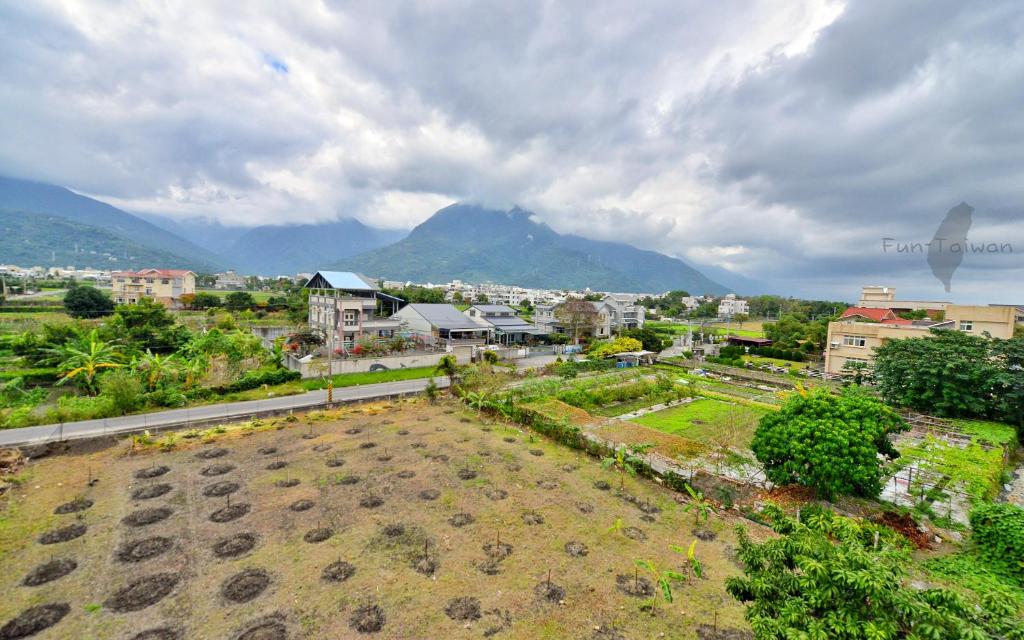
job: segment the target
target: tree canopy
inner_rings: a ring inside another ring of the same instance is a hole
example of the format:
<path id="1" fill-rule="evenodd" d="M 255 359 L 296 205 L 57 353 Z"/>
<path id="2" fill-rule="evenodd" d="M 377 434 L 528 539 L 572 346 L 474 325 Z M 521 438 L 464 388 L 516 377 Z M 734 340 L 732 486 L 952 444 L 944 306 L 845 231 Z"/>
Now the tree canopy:
<path id="1" fill-rule="evenodd" d="M 890 434 L 905 430 L 909 427 L 894 411 L 857 388 L 849 388 L 838 396 L 821 389 L 806 393 L 801 388 L 781 408 L 762 417 L 752 443 L 752 449 L 772 482 L 782 485 L 799 484 L 815 489 L 820 496 L 828 498 L 838 495 L 876 496 L 881 492 L 882 462 L 877 455 L 893 459 L 899 455 L 887 438 Z"/>
<path id="2" fill-rule="evenodd" d="M 746 616 L 758 640 L 926 640 L 1024 639 L 1024 623 L 1019 619 L 1017 604 L 1001 594 L 984 594 L 975 601 L 946 589 L 918 588 L 905 584 L 910 558 L 902 538 L 884 526 L 838 516 L 819 508 L 805 509 L 800 522 L 787 517 L 774 505 L 764 509 L 779 536 L 759 544 L 752 541 L 742 527 L 738 528 L 740 558 L 745 576 L 727 578 L 726 588 L 733 597 L 747 605 Z"/>
<path id="3" fill-rule="evenodd" d="M 64 298 L 64 307 L 69 316 L 76 318 L 94 318 L 109 315 L 114 311 L 114 303 L 108 295 L 92 286 L 81 285 L 70 288 Z"/>

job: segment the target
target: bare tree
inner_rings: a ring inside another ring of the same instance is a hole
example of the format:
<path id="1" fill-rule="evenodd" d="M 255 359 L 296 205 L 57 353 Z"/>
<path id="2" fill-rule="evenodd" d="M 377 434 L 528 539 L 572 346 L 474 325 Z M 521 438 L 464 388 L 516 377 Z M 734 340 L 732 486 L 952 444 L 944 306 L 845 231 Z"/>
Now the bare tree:
<path id="1" fill-rule="evenodd" d="M 579 344 L 580 333 L 588 329 L 594 330 L 600 317 L 592 302 L 580 299 L 569 299 L 557 307 L 554 314 L 557 319 L 573 337 L 574 344 Z"/>

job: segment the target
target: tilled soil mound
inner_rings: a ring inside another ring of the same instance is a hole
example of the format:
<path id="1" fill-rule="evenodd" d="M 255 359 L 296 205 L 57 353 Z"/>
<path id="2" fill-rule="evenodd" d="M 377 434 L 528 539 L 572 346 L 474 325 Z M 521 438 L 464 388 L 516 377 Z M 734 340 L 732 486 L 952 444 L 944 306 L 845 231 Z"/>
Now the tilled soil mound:
<path id="1" fill-rule="evenodd" d="M 359 505 L 364 508 L 375 508 L 380 506 L 384 504 L 384 500 L 380 497 L 376 495 L 368 495 L 361 498 L 359 502 Z"/>
<path id="2" fill-rule="evenodd" d="M 174 513 L 170 508 L 163 507 L 157 508 L 148 508 L 135 511 L 122 519 L 122 523 L 127 526 L 134 527 L 140 527 L 150 525 L 164 520 Z"/>
<path id="3" fill-rule="evenodd" d="M 512 545 L 504 542 L 496 542 L 485 543 L 482 548 L 489 558 L 500 560 L 507 558 L 512 554 L 514 549 Z"/>
<path id="4" fill-rule="evenodd" d="M 339 560 L 325 567 L 322 573 L 322 578 L 327 581 L 334 582 L 343 582 L 347 580 L 355 574 L 356 570 L 354 566 L 347 562 Z"/>
<path id="5" fill-rule="evenodd" d="M 137 611 L 144 609 L 158 602 L 170 594 L 180 581 L 180 575 L 173 573 L 159 573 L 136 580 L 115 593 L 103 603 L 106 608 L 118 613 Z"/>
<path id="6" fill-rule="evenodd" d="M 23 611 L 16 617 L 5 624 L 0 630 L 0 640 L 16 640 L 32 636 L 56 624 L 70 612 L 70 606 L 66 603 L 55 603 L 35 606 Z"/>
<path id="7" fill-rule="evenodd" d="M 209 518 L 212 521 L 218 523 L 224 523 L 232 521 L 247 515 L 251 509 L 251 505 L 247 503 L 239 503 L 224 507 L 212 513 Z"/>
<path id="8" fill-rule="evenodd" d="M 594 507 L 591 503 L 579 502 L 576 506 L 581 513 L 585 514 L 589 514 L 594 511 Z"/>
<path id="9" fill-rule="evenodd" d="M 306 543 L 319 543 L 328 539 L 333 535 L 333 531 L 329 528 L 319 528 L 308 531 L 303 538 Z"/>
<path id="10" fill-rule="evenodd" d="M 626 640 L 626 637 L 617 629 L 603 625 L 594 630 L 590 640 Z"/>
<path id="11" fill-rule="evenodd" d="M 458 477 L 463 480 L 471 480 L 477 478 L 477 472 L 471 469 L 467 468 L 462 468 L 457 473 Z"/>
<path id="12" fill-rule="evenodd" d="M 270 583 L 270 576 L 265 570 L 256 568 L 249 568 L 227 579 L 222 585 L 221 594 L 225 599 L 235 603 L 242 603 L 250 601 L 260 595 Z"/>
<path id="13" fill-rule="evenodd" d="M 463 512 L 461 513 L 457 513 L 450 517 L 448 521 L 452 527 L 460 528 L 472 524 L 475 520 L 473 515 Z"/>
<path id="14" fill-rule="evenodd" d="M 315 505 L 314 501 L 309 499 L 301 499 L 289 505 L 289 509 L 294 512 L 300 512 L 308 510 L 314 507 Z"/>
<path id="15" fill-rule="evenodd" d="M 213 549 L 214 555 L 220 558 L 231 558 L 239 556 L 253 549 L 257 541 L 257 537 L 253 534 L 248 532 L 243 532 L 221 540 L 214 544 Z"/>
<path id="16" fill-rule="evenodd" d="M 717 628 L 711 625 L 702 624 L 697 627 L 697 635 L 699 640 L 754 640 L 754 634 L 750 631 L 736 629 L 722 628 Z"/>
<path id="17" fill-rule="evenodd" d="M 653 584 L 647 578 L 624 574 L 620 574 L 616 576 L 616 586 L 619 591 L 627 595 L 635 597 L 649 597 L 653 596 L 655 592 Z"/>
<path id="18" fill-rule="evenodd" d="M 358 475 L 348 475 L 338 481 L 338 485 L 353 485 L 359 483 L 361 479 Z"/>
<path id="19" fill-rule="evenodd" d="M 58 515 L 69 514 L 83 511 L 93 506 L 94 503 L 92 499 L 79 498 L 70 502 L 62 504 L 55 508 L 54 513 Z"/>
<path id="20" fill-rule="evenodd" d="M 537 449 L 532 449 L 528 451 L 531 455 L 540 457 L 544 455 L 544 451 Z"/>
<path id="21" fill-rule="evenodd" d="M 184 636 L 181 630 L 169 627 L 161 627 L 143 631 L 133 636 L 130 640 L 183 640 Z"/>
<path id="22" fill-rule="evenodd" d="M 64 542 L 78 538 L 85 534 L 87 530 L 86 525 L 77 523 L 68 526 L 52 530 L 45 533 L 38 540 L 40 544 L 46 545 Z"/>
<path id="23" fill-rule="evenodd" d="M 462 621 L 477 620 L 481 618 L 481 610 L 479 598 L 464 596 L 454 598 L 449 601 L 445 609 L 446 615 L 453 620 Z"/>
<path id="24" fill-rule="evenodd" d="M 25 586 L 38 586 L 66 576 L 76 569 L 78 565 L 74 560 L 68 559 L 55 559 L 35 567 L 23 580 L 22 584 Z"/>
<path id="25" fill-rule="evenodd" d="M 200 474 L 205 477 L 213 477 L 226 474 L 234 470 L 235 466 L 231 464 L 223 463 L 220 463 L 212 465 L 203 468 L 200 472 Z"/>
<path id="26" fill-rule="evenodd" d="M 611 486 L 608 482 L 602 480 L 598 480 L 593 483 L 594 488 L 602 491 L 606 491 L 610 490 Z"/>
<path id="27" fill-rule="evenodd" d="M 541 514 L 534 512 L 527 512 L 522 515 L 522 520 L 526 525 L 530 526 L 543 524 L 545 522 L 544 518 Z"/>
<path id="28" fill-rule="evenodd" d="M 409 470 L 404 470 L 397 473 L 396 476 L 403 479 L 409 479 L 415 477 L 416 474 L 415 471 Z"/>
<path id="29" fill-rule="evenodd" d="M 361 633 L 374 633 L 380 631 L 383 627 L 386 621 L 384 611 L 377 605 L 366 605 L 356 608 L 350 619 L 350 627 Z"/>
<path id="30" fill-rule="evenodd" d="M 229 453 L 228 449 L 224 448 L 214 448 L 201 451 L 194 456 L 198 459 L 207 460 L 222 457 Z"/>
<path id="31" fill-rule="evenodd" d="M 281 460 L 277 460 L 279 461 L 274 461 L 266 465 L 265 468 L 267 470 L 278 470 L 283 468 L 287 466 L 288 462 Z"/>
<path id="32" fill-rule="evenodd" d="M 370 449 L 375 447 L 378 445 L 374 442 L 364 442 L 360 444 L 360 448 L 363 449 Z"/>
<path id="33" fill-rule="evenodd" d="M 164 495 L 170 492 L 172 489 L 171 485 L 167 484 L 156 484 L 137 488 L 131 494 L 131 498 L 135 500 L 146 500 L 156 498 Z"/>
<path id="34" fill-rule="evenodd" d="M 258 448 L 258 453 L 262 455 L 272 455 L 278 451 L 277 447 L 264 447 L 259 449 Z"/>
<path id="35" fill-rule="evenodd" d="M 573 557 L 585 557 L 589 552 L 588 548 L 584 543 L 576 541 L 570 541 L 565 544 L 564 548 L 567 554 Z"/>
<path id="36" fill-rule="evenodd" d="M 170 467 L 162 465 L 161 466 L 157 466 L 141 469 L 135 472 L 134 477 L 137 479 L 152 479 L 164 475 L 170 471 Z"/>
<path id="37" fill-rule="evenodd" d="M 317 452 L 324 452 L 330 450 L 333 446 L 329 444 L 321 444 L 319 445 L 315 446 L 314 445 L 313 450 Z"/>
<path id="38" fill-rule="evenodd" d="M 498 501 L 506 499 L 508 496 L 508 492 L 502 489 L 494 488 L 488 488 L 485 492 L 486 497 L 494 501 Z"/>
<path id="39" fill-rule="evenodd" d="M 170 537 L 157 536 L 125 543 L 118 551 L 116 556 L 120 561 L 132 563 L 146 560 L 160 555 L 173 548 L 173 541 Z"/>
<path id="40" fill-rule="evenodd" d="M 436 489 L 424 489 L 418 494 L 421 499 L 430 501 L 435 500 L 440 496 L 440 491 Z"/>
<path id="41" fill-rule="evenodd" d="M 234 640 L 286 640 L 288 635 L 287 628 L 282 615 L 272 615 L 253 621 L 248 625 L 236 636 Z"/>
<path id="42" fill-rule="evenodd" d="M 643 542 L 647 540 L 647 536 L 644 531 L 636 527 L 627 527 L 621 532 L 627 537 L 636 541 Z"/>
<path id="43" fill-rule="evenodd" d="M 297 486 L 300 484 L 300 479 L 296 478 L 291 478 L 289 479 L 285 479 L 279 480 L 275 482 L 275 486 L 279 488 L 289 488 Z"/>
<path id="44" fill-rule="evenodd" d="M 332 468 L 337 468 L 342 466 L 345 464 L 345 460 L 340 458 L 333 458 L 326 461 L 326 466 Z"/>
<path id="45" fill-rule="evenodd" d="M 209 497 L 223 497 L 236 492 L 242 487 L 238 482 L 220 481 L 205 487 L 202 491 L 202 495 Z"/>
<path id="46" fill-rule="evenodd" d="M 552 582 L 546 580 L 539 583 L 535 586 L 534 592 L 537 597 L 543 600 L 556 603 L 564 600 L 566 592 L 564 588 Z"/>

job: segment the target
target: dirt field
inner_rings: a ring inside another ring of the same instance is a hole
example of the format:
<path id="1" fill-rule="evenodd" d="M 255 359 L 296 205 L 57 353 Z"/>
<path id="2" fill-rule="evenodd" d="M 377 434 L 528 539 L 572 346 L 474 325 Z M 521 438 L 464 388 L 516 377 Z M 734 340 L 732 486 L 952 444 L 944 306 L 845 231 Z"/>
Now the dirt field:
<path id="1" fill-rule="evenodd" d="M 676 586 L 674 604 L 659 601 L 655 616 L 640 608 L 649 599 L 636 596 L 635 559 L 649 559 L 660 568 L 681 567 L 686 559 L 668 545 L 688 546 L 694 538 L 694 517 L 677 502 L 677 495 L 650 481 L 627 479 L 624 486 L 632 501 L 617 494 L 619 476 L 578 453 L 501 424 L 487 425 L 457 407 L 409 402 L 344 410 L 188 439 L 179 438 L 171 452 L 152 445 L 132 455 L 127 441 L 105 450 L 52 457 L 30 463 L 21 475 L 22 483 L 6 497 L 0 529 L 1 640 L 56 620 L 31 638 L 142 640 L 326 638 L 740 638 L 748 635 L 714 634 L 710 629 L 745 629 L 741 607 L 724 592 L 723 579 L 739 572 L 731 558 L 736 518 L 714 517 L 702 528 L 697 550 L 706 577 Z M 744 522 L 760 538 L 757 525 Z"/>

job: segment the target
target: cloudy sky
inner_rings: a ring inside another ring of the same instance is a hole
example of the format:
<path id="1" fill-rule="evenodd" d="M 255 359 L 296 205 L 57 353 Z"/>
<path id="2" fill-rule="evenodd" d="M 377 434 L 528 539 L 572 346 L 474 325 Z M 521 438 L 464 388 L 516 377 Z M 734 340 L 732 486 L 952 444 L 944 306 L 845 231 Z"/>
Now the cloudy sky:
<path id="1" fill-rule="evenodd" d="M 559 231 L 635 244 L 757 279 L 774 292 L 852 299 L 862 283 L 893 284 L 903 297 L 1024 304 L 1024 17 L 1018 1 L 834 1 L 482 2 L 101 2 L 39 0 L 0 4 L 0 174 L 60 184 L 132 211 L 211 218 L 236 226 L 356 217 L 375 226 L 408 229 L 451 201 L 471 201 L 502 207 L 519 204 Z M 947 295 L 920 253 L 899 255 L 882 241 L 928 242 L 948 209 L 964 200 L 975 208 L 971 241 L 1003 245 L 966 256 Z"/>

